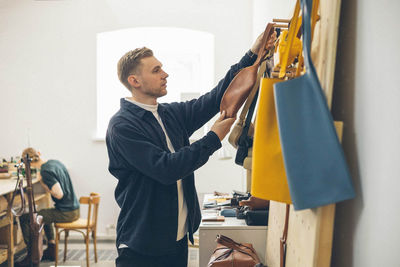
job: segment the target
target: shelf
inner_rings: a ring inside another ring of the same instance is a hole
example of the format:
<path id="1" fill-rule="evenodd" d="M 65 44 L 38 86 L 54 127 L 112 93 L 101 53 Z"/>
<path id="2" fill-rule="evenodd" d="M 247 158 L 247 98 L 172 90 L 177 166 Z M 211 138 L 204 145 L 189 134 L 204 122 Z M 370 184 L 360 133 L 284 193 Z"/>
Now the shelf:
<path id="1" fill-rule="evenodd" d="M 39 194 L 35 194 L 35 197 L 34 195 L 35 202 L 38 201 L 42 200 L 42 199 L 47 197 L 47 193 L 43 193 Z"/>
<path id="2" fill-rule="evenodd" d="M 4 216 L 4 217 L 0 219 L 0 228 L 4 227 L 8 225 L 9 225 L 10 221 L 10 218 L 8 216 Z"/>

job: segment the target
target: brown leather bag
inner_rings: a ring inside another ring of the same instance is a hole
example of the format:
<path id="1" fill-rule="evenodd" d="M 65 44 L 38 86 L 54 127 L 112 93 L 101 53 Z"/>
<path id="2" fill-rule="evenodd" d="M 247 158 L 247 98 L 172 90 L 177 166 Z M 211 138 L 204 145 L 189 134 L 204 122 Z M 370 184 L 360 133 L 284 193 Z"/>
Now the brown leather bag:
<path id="1" fill-rule="evenodd" d="M 44 227 L 43 217 L 37 213 L 35 204 L 31 173 L 30 164 L 31 159 L 26 154 L 26 158 L 23 159 L 24 163 L 27 182 L 27 188 L 26 188 L 29 206 L 30 231 L 31 235 L 31 240 L 30 249 L 31 255 L 30 255 L 32 263 L 39 265 L 43 254 L 43 225 Z"/>
<path id="2" fill-rule="evenodd" d="M 207 267 L 230 267 L 234 266 L 247 267 L 253 267 L 260 262 L 260 261 L 251 243 L 238 243 L 231 239 L 223 235 L 217 235 L 217 247 L 211 257 Z"/>
<path id="3" fill-rule="evenodd" d="M 232 118 L 235 117 L 238 111 L 245 101 L 249 95 L 253 86 L 256 82 L 257 75 L 257 71 L 260 64 L 264 58 L 266 53 L 265 47 L 269 38 L 273 34 L 274 30 L 274 23 L 269 23 L 266 28 L 263 35 L 260 48 L 257 54 L 257 58 L 253 65 L 245 68 L 240 71 L 233 79 L 226 90 L 222 98 L 220 105 L 220 111 L 226 110 L 226 117 Z"/>
<path id="4" fill-rule="evenodd" d="M 228 139 L 228 141 L 234 148 L 238 148 L 238 142 L 241 135 L 245 126 L 246 119 L 246 115 L 248 114 L 250 107 L 257 93 L 259 88 L 260 80 L 261 79 L 263 74 L 266 70 L 266 61 L 264 61 L 260 66 L 257 75 L 256 82 L 246 100 L 246 102 L 239 116 L 238 120 L 232 129 Z M 248 129 L 247 136 L 251 136 L 251 138 L 254 134 L 254 124 L 250 122 L 250 126 Z"/>

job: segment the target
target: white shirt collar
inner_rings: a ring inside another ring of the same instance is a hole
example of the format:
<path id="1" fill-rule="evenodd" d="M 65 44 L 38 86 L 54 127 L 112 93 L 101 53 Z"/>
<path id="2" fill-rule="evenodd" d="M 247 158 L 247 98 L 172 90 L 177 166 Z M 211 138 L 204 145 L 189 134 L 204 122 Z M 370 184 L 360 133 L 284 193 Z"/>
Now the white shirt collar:
<path id="1" fill-rule="evenodd" d="M 134 104 L 144 109 L 153 113 L 157 112 L 158 107 L 158 103 L 155 105 L 144 104 L 130 99 L 129 98 L 125 98 L 125 100 Z"/>

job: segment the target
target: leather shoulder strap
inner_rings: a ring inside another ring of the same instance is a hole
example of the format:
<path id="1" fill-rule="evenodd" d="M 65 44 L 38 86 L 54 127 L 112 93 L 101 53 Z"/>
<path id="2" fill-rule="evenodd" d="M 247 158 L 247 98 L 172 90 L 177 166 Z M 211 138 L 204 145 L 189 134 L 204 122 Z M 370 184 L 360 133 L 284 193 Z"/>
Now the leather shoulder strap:
<path id="1" fill-rule="evenodd" d="M 11 200 L 8 204 L 9 209 L 10 209 L 13 214 L 13 215 L 17 217 L 22 215 L 25 209 L 25 198 L 23 186 L 23 178 L 20 177 L 20 166 L 16 166 L 18 167 L 17 176 L 18 178 L 16 184 Z M 21 198 L 21 207 L 18 209 L 13 209 L 13 203 L 18 190 Z"/>
<path id="2" fill-rule="evenodd" d="M 261 45 L 257 54 L 258 56 L 254 64 L 252 65 L 259 65 L 264 58 L 267 52 L 267 51 L 265 48 L 268 41 L 268 40 L 273 33 L 275 24 L 273 23 L 268 23 L 262 37 Z"/>
<path id="3" fill-rule="evenodd" d="M 258 71 L 257 76 L 256 82 L 253 87 L 247 99 L 239 117 L 239 121 L 241 125 L 245 121 L 246 115 L 255 96 L 259 88 L 260 82 L 261 79 L 266 69 L 266 66 L 267 62 L 265 61 L 263 61 Z"/>

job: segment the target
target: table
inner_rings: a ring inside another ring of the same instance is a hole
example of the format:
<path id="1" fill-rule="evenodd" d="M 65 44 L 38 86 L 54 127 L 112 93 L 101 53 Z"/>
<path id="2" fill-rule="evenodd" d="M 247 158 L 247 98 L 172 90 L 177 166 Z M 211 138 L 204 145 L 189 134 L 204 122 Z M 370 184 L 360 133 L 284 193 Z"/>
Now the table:
<path id="1" fill-rule="evenodd" d="M 235 217 L 226 217 L 225 222 L 219 223 L 201 223 L 199 229 L 199 267 L 206 267 L 216 246 L 215 238 L 217 234 L 222 234 L 240 243 L 251 243 L 256 251 L 261 261 L 265 263 L 266 244 L 267 236 L 267 226 L 250 226 L 246 225 L 245 220 L 239 219 Z M 206 195 L 204 199 L 209 199 L 210 195 Z"/>

